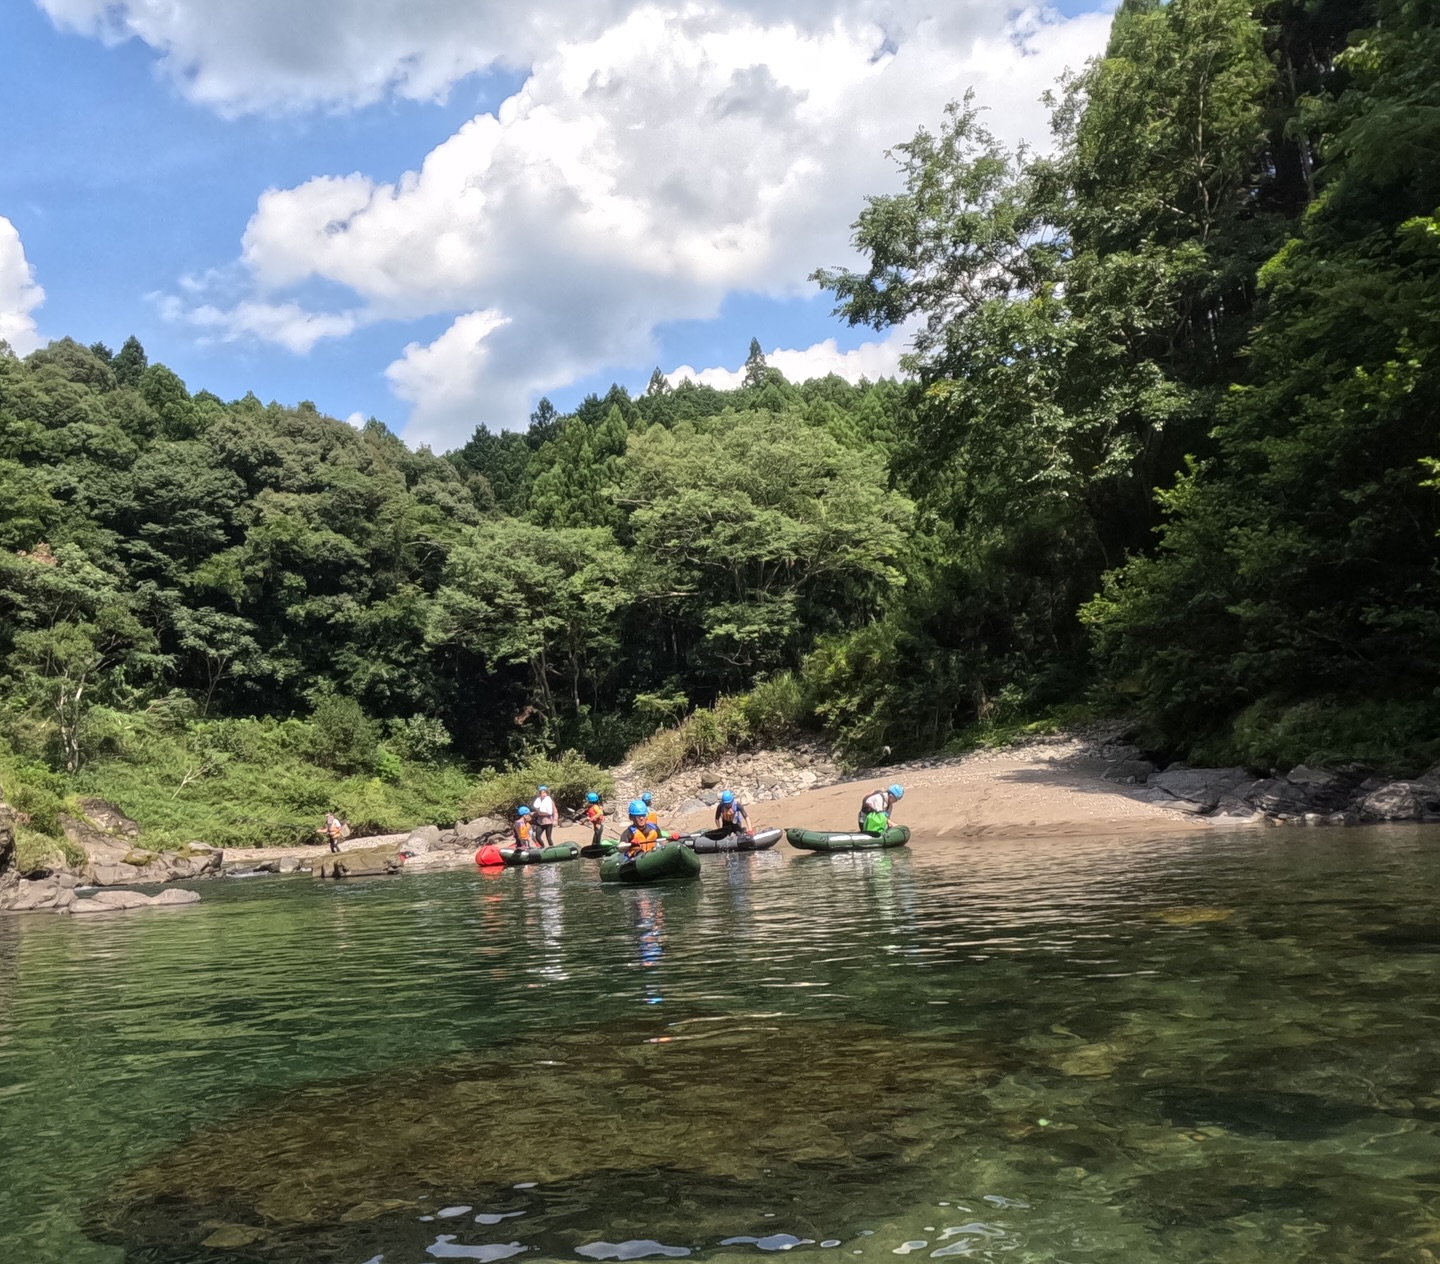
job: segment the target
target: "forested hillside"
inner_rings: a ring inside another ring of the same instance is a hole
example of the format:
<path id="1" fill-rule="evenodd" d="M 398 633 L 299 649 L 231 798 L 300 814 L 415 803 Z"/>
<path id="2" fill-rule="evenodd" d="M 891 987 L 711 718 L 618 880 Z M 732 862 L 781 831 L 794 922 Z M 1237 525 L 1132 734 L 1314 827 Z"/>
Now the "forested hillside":
<path id="1" fill-rule="evenodd" d="M 461 809 L 468 770 L 571 749 L 606 763 L 666 722 L 760 684 L 771 723 L 819 726 L 857 762 L 935 749 L 968 725 L 1022 719 L 1076 700 L 1139 713 L 1157 750 L 1266 765 L 1320 757 L 1404 767 L 1434 756 L 1440 727 L 1440 496 L 1428 458 L 1440 458 L 1440 35 L 1419 0 L 1169 0 L 1122 4 L 1106 55 L 1055 91 L 1055 148 L 1044 158 L 1004 149 L 969 102 L 897 149 L 905 191 L 872 199 L 855 225 L 866 270 L 816 273 L 851 323 L 917 328 L 907 383 L 788 382 L 752 347 L 744 386 L 728 393 L 655 377 L 639 399 L 618 388 L 563 417 L 542 400 L 526 432 L 478 432 L 455 453 L 412 452 L 378 421 L 357 430 L 314 410 L 192 393 L 132 339 L 117 352 L 62 340 L 26 358 L 0 355 L 0 780 L 22 788 L 42 829 L 65 793 L 89 789 L 143 798 L 161 830 L 261 837 L 335 804 L 378 824 Z"/>

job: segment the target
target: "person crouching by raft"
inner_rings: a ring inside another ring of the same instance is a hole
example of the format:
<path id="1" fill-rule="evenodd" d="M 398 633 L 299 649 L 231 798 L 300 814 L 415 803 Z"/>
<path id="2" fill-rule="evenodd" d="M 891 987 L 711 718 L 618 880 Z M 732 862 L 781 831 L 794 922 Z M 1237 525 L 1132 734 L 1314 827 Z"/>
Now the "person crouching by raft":
<path id="1" fill-rule="evenodd" d="M 553 832 L 557 818 L 557 810 L 555 802 L 546 785 L 540 785 L 531 806 L 533 811 L 535 829 L 538 845 L 544 847 L 554 845 Z"/>
<path id="2" fill-rule="evenodd" d="M 894 806 L 903 797 L 904 789 L 900 784 L 893 784 L 884 789 L 877 789 L 866 796 L 862 801 L 858 816 L 858 827 L 860 831 L 878 835 L 883 834 L 890 826 L 890 816 Z"/>
<path id="3" fill-rule="evenodd" d="M 516 808 L 515 818 L 512 824 L 512 830 L 514 845 L 517 850 L 530 848 L 537 845 L 532 837 L 531 807 L 522 805 Z"/>
<path id="4" fill-rule="evenodd" d="M 658 843 L 660 835 L 658 826 L 648 820 L 648 810 L 646 804 L 640 799 L 630 801 L 627 811 L 630 819 L 630 825 L 622 832 L 620 840 L 621 846 L 632 857 L 654 850 Z"/>
<path id="5" fill-rule="evenodd" d="M 584 813 L 584 820 L 591 827 L 593 832 L 591 845 L 598 848 L 602 842 L 605 818 L 605 812 L 599 793 L 591 791 L 586 794 L 586 807 Z"/>
<path id="6" fill-rule="evenodd" d="M 731 790 L 725 790 L 721 795 L 716 807 L 715 820 L 715 827 L 722 832 L 722 837 L 734 834 L 742 834 L 751 832 L 751 827 L 746 810 Z"/>

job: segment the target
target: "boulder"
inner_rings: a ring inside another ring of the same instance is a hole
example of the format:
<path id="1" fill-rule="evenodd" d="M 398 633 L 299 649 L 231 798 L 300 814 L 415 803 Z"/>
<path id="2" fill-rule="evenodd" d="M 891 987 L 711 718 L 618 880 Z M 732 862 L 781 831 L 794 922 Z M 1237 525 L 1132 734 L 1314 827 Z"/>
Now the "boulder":
<path id="1" fill-rule="evenodd" d="M 76 901 L 74 877 L 68 874 L 56 873 L 42 877 L 26 879 L 12 873 L 0 879 L 0 910 L 16 912 L 33 911 L 64 911 Z"/>
<path id="2" fill-rule="evenodd" d="M 100 830 L 127 840 L 135 838 L 140 832 L 140 825 L 125 814 L 117 806 L 98 798 L 81 798 L 79 805 L 87 821 Z"/>
<path id="3" fill-rule="evenodd" d="M 706 790 L 713 789 L 721 784 L 722 778 L 716 773 L 707 769 L 699 774 L 699 782 L 700 788 Z"/>
<path id="4" fill-rule="evenodd" d="M 1337 786 L 1341 779 L 1334 773 L 1300 764 L 1286 774 L 1286 779 L 1294 785 L 1317 789 L 1327 789 Z"/>
<path id="5" fill-rule="evenodd" d="M 1153 763 L 1142 759 L 1126 759 L 1113 764 L 1103 774 L 1105 780 L 1125 784 L 1143 783 L 1156 771 Z"/>
<path id="6" fill-rule="evenodd" d="M 1176 799 L 1200 804 L 1208 811 L 1214 810 L 1225 795 L 1233 793 L 1241 786 L 1252 780 L 1245 768 L 1204 768 L 1194 769 L 1182 765 L 1172 764 L 1163 771 L 1148 776 L 1145 783 L 1147 790 L 1158 790 Z"/>
<path id="7" fill-rule="evenodd" d="M 1271 815 L 1299 815 L 1310 809 L 1311 804 L 1309 795 L 1304 787 L 1298 786 L 1283 778 L 1268 778 L 1253 782 L 1243 793 L 1243 798 L 1255 807 Z"/>
<path id="8" fill-rule="evenodd" d="M 499 818 L 487 816 L 457 824 L 454 831 L 457 840 L 463 844 L 471 844 L 492 835 L 509 831 L 508 824 Z"/>
<path id="9" fill-rule="evenodd" d="M 395 847 L 390 845 L 376 847 L 362 848 L 322 856 L 312 862 L 312 875 L 317 878 L 332 878 L 374 876 L 397 873 L 403 864 Z"/>
<path id="10" fill-rule="evenodd" d="M 124 911 L 133 909 L 178 907 L 199 902 L 199 894 L 190 890 L 170 889 L 152 896 L 130 890 L 112 890 L 100 891 L 87 898 L 74 900 L 68 909 L 72 914 L 83 915 Z"/>
<path id="11" fill-rule="evenodd" d="M 297 872 L 300 866 L 300 861 L 298 857 L 292 856 L 286 856 L 277 859 L 275 872 L 279 874 L 292 874 Z"/>
<path id="12" fill-rule="evenodd" d="M 431 824 L 419 827 L 411 832 L 406 838 L 402 846 L 402 850 L 414 854 L 424 854 L 440 843 L 440 831 L 438 826 Z"/>
<path id="13" fill-rule="evenodd" d="M 681 815 L 693 812 L 705 811 L 707 805 L 704 801 L 698 798 L 691 798 L 681 803 L 676 812 Z"/>
<path id="14" fill-rule="evenodd" d="M 1360 802 L 1359 808 L 1362 818 L 1369 821 L 1416 821 L 1428 819 L 1440 814 L 1440 781 L 1424 779 L 1412 781 L 1399 781 L 1388 783 L 1370 791 Z"/>

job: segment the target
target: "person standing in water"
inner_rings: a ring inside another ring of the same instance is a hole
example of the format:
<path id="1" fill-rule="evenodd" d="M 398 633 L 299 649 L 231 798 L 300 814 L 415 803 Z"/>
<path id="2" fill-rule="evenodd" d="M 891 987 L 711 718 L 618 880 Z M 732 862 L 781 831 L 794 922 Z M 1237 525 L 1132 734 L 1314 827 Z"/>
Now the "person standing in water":
<path id="1" fill-rule="evenodd" d="M 746 810 L 732 790 L 725 790 L 720 796 L 715 815 L 715 827 L 722 832 L 722 837 L 734 834 L 742 834 L 751 832 L 751 827 Z"/>
<path id="2" fill-rule="evenodd" d="M 586 807 L 584 813 L 584 820 L 593 829 L 591 846 L 598 848 L 601 845 L 605 820 L 605 811 L 600 796 L 597 792 L 591 791 L 586 794 Z"/>
<path id="3" fill-rule="evenodd" d="M 532 837 L 531 808 L 522 805 L 517 807 L 514 820 L 512 824 L 512 832 L 515 849 L 522 850 L 537 846 Z"/>
<path id="4" fill-rule="evenodd" d="M 860 831 L 873 834 L 883 834 L 890 826 L 890 816 L 895 803 L 904 797 L 904 788 L 898 784 L 893 784 L 886 788 L 873 791 L 862 800 L 858 816 L 858 827 Z"/>
<path id="5" fill-rule="evenodd" d="M 553 832 L 557 817 L 557 810 L 555 802 L 546 785 L 539 785 L 537 789 L 537 794 L 531 805 L 535 820 L 535 831 L 538 844 L 543 847 L 554 845 Z"/>

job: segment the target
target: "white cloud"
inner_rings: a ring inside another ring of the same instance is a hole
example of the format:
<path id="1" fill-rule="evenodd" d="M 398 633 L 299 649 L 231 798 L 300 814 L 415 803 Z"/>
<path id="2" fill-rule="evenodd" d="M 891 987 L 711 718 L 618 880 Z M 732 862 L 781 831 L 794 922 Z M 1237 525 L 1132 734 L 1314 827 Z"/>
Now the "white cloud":
<path id="1" fill-rule="evenodd" d="M 485 387 L 492 349 L 488 341 L 493 333 L 508 322 L 497 311 L 476 311 L 459 316 L 442 335 L 426 346 L 413 342 L 406 347 L 403 356 L 388 367 L 386 374 L 398 396 L 415 404 L 418 411 L 439 414 L 463 424 L 464 410 L 474 408 Z"/>
<path id="2" fill-rule="evenodd" d="M 44 290 L 34 282 L 34 271 L 25 256 L 22 242 L 18 231 L 10 220 L 0 215 L 0 340 L 6 341 L 17 354 L 24 355 L 40 346 L 35 320 L 30 313 L 44 302 Z"/>
<path id="3" fill-rule="evenodd" d="M 910 333 L 901 328 L 880 341 L 867 342 L 846 352 L 839 351 L 833 337 L 802 349 L 775 349 L 766 354 L 767 365 L 780 370 L 789 381 L 797 383 L 834 374 L 853 384 L 865 379 L 872 381 L 901 375 L 900 360 L 907 348 Z M 744 366 L 734 369 L 715 367 L 698 370 L 688 365 L 683 365 L 665 375 L 673 386 L 689 379 L 699 384 L 722 389 L 734 389 L 744 382 Z"/>
<path id="4" fill-rule="evenodd" d="M 498 57 L 531 66 L 525 85 L 493 114 L 477 115 L 393 184 L 353 172 L 263 193 L 244 235 L 240 259 L 248 287 L 235 307 L 191 306 L 190 318 L 223 337 L 258 336 L 298 350 L 371 321 L 449 315 L 453 326 L 427 346 L 412 343 L 387 371 L 395 392 L 414 405 L 407 438 L 445 447 L 478 421 L 517 425 L 535 396 L 608 368 L 656 362 L 656 328 L 669 321 L 714 318 L 728 293 L 805 296 L 814 267 L 852 262 L 848 227 L 867 195 L 896 186 L 885 149 L 940 118 L 943 105 L 973 87 L 1002 139 L 1043 141 L 1048 131 L 1038 95 L 1063 71 L 1101 48 L 1109 18 L 1095 14 L 1069 20 L 1034 9 L 1016 16 L 1003 0 L 959 0 L 935 11 L 926 0 L 673 0 L 637 8 L 621 0 L 540 0 L 528 6 L 415 0 L 39 0 L 58 22 L 123 38 L 136 34 L 157 48 L 193 98 L 232 110 L 369 100 L 388 92 L 425 97 Z M 293 298 L 294 288 L 318 280 L 346 287 L 356 295 L 354 310 L 309 314 Z"/>
<path id="5" fill-rule="evenodd" d="M 296 302 L 274 303 L 245 300 L 226 310 L 209 303 L 189 308 L 171 295 L 160 299 L 160 311 L 166 319 L 185 322 L 212 333 L 215 339 L 222 342 L 231 342 L 249 337 L 275 343 L 297 354 L 307 354 L 319 340 L 347 336 L 363 323 L 363 318 L 356 312 L 328 313 L 310 312 Z"/>

